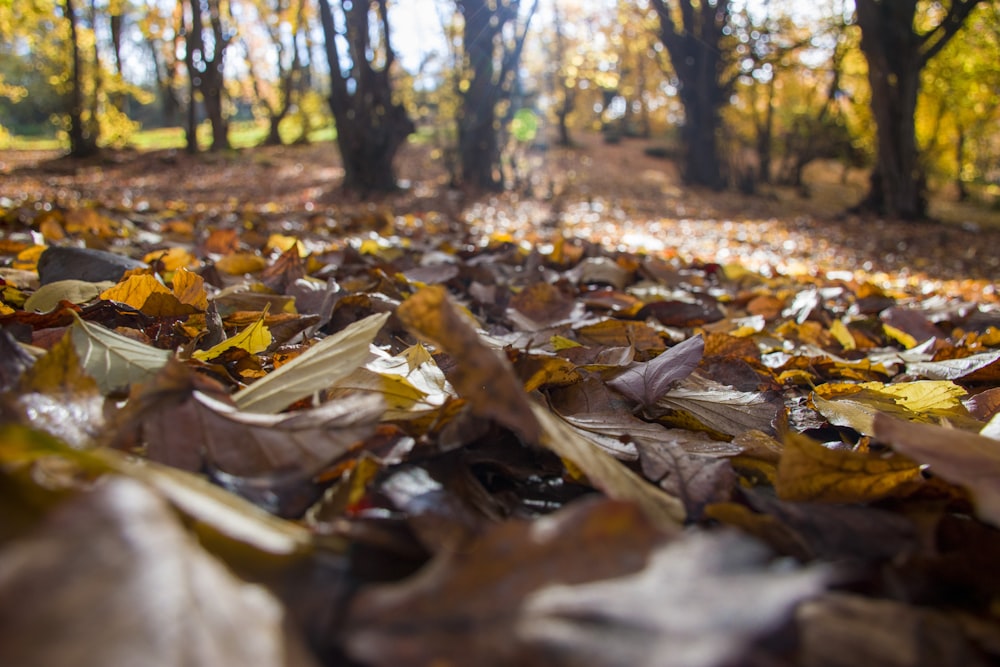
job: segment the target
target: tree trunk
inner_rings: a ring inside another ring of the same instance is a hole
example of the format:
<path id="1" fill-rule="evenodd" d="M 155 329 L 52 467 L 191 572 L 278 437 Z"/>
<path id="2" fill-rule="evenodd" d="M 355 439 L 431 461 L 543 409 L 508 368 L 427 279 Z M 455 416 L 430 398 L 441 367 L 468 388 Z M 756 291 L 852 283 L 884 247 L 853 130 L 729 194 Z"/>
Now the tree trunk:
<path id="1" fill-rule="evenodd" d="M 207 51 L 204 39 L 203 3 L 199 0 L 190 0 L 191 26 L 187 38 L 186 62 L 191 83 L 188 120 L 188 152 L 197 152 L 197 143 L 195 137 L 195 90 L 201 94 L 206 116 L 210 122 L 212 130 L 212 141 L 209 149 L 215 151 L 230 148 L 228 137 L 228 123 L 225 118 L 223 106 L 224 87 L 223 58 L 228 39 L 222 25 L 221 11 L 217 2 L 204 3 L 208 9 L 213 41 L 212 52 Z"/>
<path id="2" fill-rule="evenodd" d="M 663 0 L 653 0 L 653 5 L 660 19 L 660 39 L 667 51 L 679 83 L 679 95 L 685 111 L 685 123 L 682 129 L 683 155 L 682 175 L 686 182 L 720 190 L 725 185 L 718 143 L 721 124 L 721 110 L 727 101 L 731 82 L 724 79 L 723 40 L 730 13 L 730 3 L 726 0 L 718 0 L 714 5 L 703 1 L 696 5 L 690 0 L 677 0 L 682 21 L 680 26 L 675 22 L 671 7 Z"/>
<path id="3" fill-rule="evenodd" d="M 461 167 L 461 182 L 466 185 L 489 190 L 503 189 L 500 133 L 505 121 L 497 116 L 498 103 L 511 98 L 516 71 L 529 24 L 539 2 L 535 0 L 523 24 L 519 25 L 520 0 L 497 0 L 494 4 L 483 0 L 457 0 L 457 5 L 464 18 L 463 43 L 467 73 L 464 78 L 467 85 L 461 93 L 461 106 L 458 116 L 459 159 Z M 512 37 L 504 39 L 507 32 L 514 32 Z"/>
<path id="4" fill-rule="evenodd" d="M 393 190 L 397 187 L 393 163 L 396 153 L 415 128 L 404 107 L 394 101 L 390 73 L 395 57 L 391 43 L 386 0 L 377 0 L 373 3 L 341 0 L 340 9 L 344 17 L 344 34 L 338 33 L 329 0 L 322 0 L 320 4 L 321 20 L 331 74 L 331 92 L 329 104 L 337 126 L 337 142 L 345 172 L 343 187 L 361 192 Z M 372 3 L 377 10 L 382 39 L 381 45 L 370 42 L 373 32 L 370 22 Z M 340 43 L 346 44 L 347 52 L 342 58 Z M 381 56 L 382 64 L 379 68 L 372 62 Z"/>
<path id="5" fill-rule="evenodd" d="M 917 147 L 914 118 L 919 91 L 921 71 L 931 57 L 938 53 L 958 30 L 978 0 L 954 0 L 939 24 L 922 34 L 914 29 L 918 0 L 857 0 L 858 23 L 862 30 L 861 48 L 868 62 L 869 80 L 872 91 L 872 108 L 877 128 L 877 162 L 872 174 L 869 193 L 859 207 L 897 218 L 913 220 L 926 218 L 925 177 Z"/>
<path id="6" fill-rule="evenodd" d="M 97 137 L 90 132 L 89 124 L 85 122 L 84 116 L 85 106 L 83 83 L 82 62 L 77 21 L 73 0 L 64 0 L 64 7 L 66 16 L 69 21 L 71 49 L 71 86 L 69 114 L 70 125 L 69 129 L 70 155 L 79 158 L 92 156 L 98 152 Z"/>

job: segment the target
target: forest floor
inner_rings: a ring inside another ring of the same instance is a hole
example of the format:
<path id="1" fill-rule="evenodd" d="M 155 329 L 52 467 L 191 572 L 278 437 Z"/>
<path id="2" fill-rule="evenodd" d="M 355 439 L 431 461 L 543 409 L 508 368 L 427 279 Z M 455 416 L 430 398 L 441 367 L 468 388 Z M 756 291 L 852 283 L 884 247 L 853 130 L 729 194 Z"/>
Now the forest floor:
<path id="1" fill-rule="evenodd" d="M 643 153 L 657 142 L 634 139 L 610 145 L 597 136 L 582 136 L 577 147 L 530 152 L 519 159 L 521 185 L 512 192 L 475 197 L 447 188 L 448 176 L 439 151 L 417 143 L 405 146 L 396 163 L 404 191 L 364 201 L 342 195 L 337 186 L 342 175 L 335 147 L 330 144 L 259 148 L 194 158 L 180 151 L 118 152 L 84 165 L 47 153 L 0 152 L 1 195 L 16 200 L 41 200 L 71 206 L 87 201 L 122 211 L 175 211 L 186 214 L 206 214 L 216 221 L 233 214 L 291 229 L 309 229 L 309 220 L 323 215 L 354 220 L 374 211 L 381 217 L 413 214 L 463 226 L 471 235 L 501 233 L 535 242 L 560 234 L 586 239 L 614 248 L 676 256 L 685 261 L 735 263 L 755 271 L 803 274 L 831 271 L 874 273 L 893 281 L 993 279 L 1000 273 L 1000 209 L 980 203 L 958 203 L 947 192 L 931 199 L 930 212 L 937 223 L 917 224 L 860 218 L 845 212 L 865 194 L 866 173 L 819 161 L 806 170 L 808 197 L 795 188 L 764 186 L 754 196 L 682 186 L 675 163 Z"/>
<path id="2" fill-rule="evenodd" d="M 852 667 L 858 665 L 973 667 L 1000 664 L 1000 244 L 1000 211 L 937 199 L 931 207 L 941 221 L 917 224 L 859 218 L 843 212 L 864 194 L 864 175 L 820 164 L 808 174 L 811 198 L 778 187 L 752 197 L 683 187 L 672 163 L 643 153 L 649 142 L 589 139 L 582 146 L 523 155 L 519 188 L 498 195 L 449 190 L 442 158 L 426 146 L 408 145 L 398 161 L 403 190 L 371 200 L 345 195 L 338 187 L 342 174 L 333 145 L 268 148 L 195 156 L 177 152 L 116 152 L 82 163 L 49 154 L 0 153 L 0 614 L 0 665 L 49 665 L 456 666 Z"/>

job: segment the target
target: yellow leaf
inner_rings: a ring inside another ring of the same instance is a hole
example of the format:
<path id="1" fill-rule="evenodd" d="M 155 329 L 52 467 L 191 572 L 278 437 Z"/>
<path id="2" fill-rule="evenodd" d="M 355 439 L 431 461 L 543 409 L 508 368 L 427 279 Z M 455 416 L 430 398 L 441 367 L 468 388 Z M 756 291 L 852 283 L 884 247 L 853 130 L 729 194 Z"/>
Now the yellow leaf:
<path id="1" fill-rule="evenodd" d="M 33 271 L 37 271 L 37 263 L 40 256 L 47 248 L 47 246 L 36 245 L 25 249 L 19 252 L 15 260 L 12 264 L 12 268 L 20 270 Z"/>
<path id="2" fill-rule="evenodd" d="M 235 253 L 220 258 L 216 263 L 218 270 L 230 275 L 240 275 L 257 272 L 266 268 L 267 264 L 265 259 L 257 255 L 249 253 Z"/>
<path id="3" fill-rule="evenodd" d="M 581 344 L 568 338 L 559 335 L 555 335 L 550 338 L 550 343 L 555 351 L 559 351 L 572 348 L 581 347 L 583 346 Z"/>
<path id="4" fill-rule="evenodd" d="M 896 403 L 916 413 L 936 412 L 941 413 L 956 412 L 956 416 L 960 415 L 967 416 L 967 412 L 960 399 L 968 394 L 965 389 L 951 381 L 941 380 L 924 380 L 920 381 L 886 384 L 869 382 L 860 385 L 865 388 L 869 388 L 896 399 Z"/>
<path id="5" fill-rule="evenodd" d="M 804 435 L 791 433 L 786 436 L 775 485 L 779 499 L 795 501 L 819 501 L 845 503 L 858 503 L 871 502 L 885 498 L 904 496 L 923 480 L 920 466 L 912 461 L 898 456 L 883 457 L 843 450 L 830 449 Z"/>
<path id="6" fill-rule="evenodd" d="M 306 257 L 308 253 L 304 246 L 296 237 L 274 233 L 270 235 L 266 244 L 266 251 L 272 251 L 277 250 L 283 253 L 294 247 L 295 247 L 300 257 Z"/>
<path id="7" fill-rule="evenodd" d="M 196 267 L 198 264 L 198 259 L 186 249 L 180 246 L 176 246 L 165 250 L 158 250 L 147 253 L 142 260 L 148 264 L 158 261 L 162 264 L 164 271 L 170 272 L 185 268 Z"/>
<path id="8" fill-rule="evenodd" d="M 153 275 L 145 274 L 133 274 L 126 279 L 101 293 L 100 298 L 125 304 L 153 317 L 179 317 L 191 314 L 197 310 L 193 305 L 183 303 L 165 286 Z"/>
<path id="9" fill-rule="evenodd" d="M 181 303 L 193 306 L 200 311 L 205 311 L 208 307 L 207 294 L 203 278 L 194 272 L 181 268 L 174 273 L 172 283 L 173 293 Z"/>
<path id="10" fill-rule="evenodd" d="M 835 319 L 829 327 L 830 332 L 836 340 L 840 343 L 844 350 L 852 350 L 856 349 L 856 342 L 853 336 L 845 324 L 840 319 Z"/>
<path id="11" fill-rule="evenodd" d="M 113 301 L 127 305 L 141 311 L 143 306 L 152 294 L 172 295 L 169 289 L 157 280 L 154 276 L 147 274 L 140 275 L 134 275 L 106 290 L 100 294 L 100 299 Z"/>
<path id="12" fill-rule="evenodd" d="M 899 329 L 888 324 L 883 324 L 883 329 L 887 336 L 892 339 L 897 341 L 907 349 L 910 349 L 916 346 L 919 342 L 911 335 Z"/>
<path id="13" fill-rule="evenodd" d="M 251 354 L 255 354 L 265 351 L 270 345 L 272 341 L 272 336 L 265 323 L 266 311 L 261 314 L 258 320 L 235 336 L 220 343 L 207 350 L 196 351 L 192 354 L 193 358 L 204 361 L 217 357 L 226 351 L 233 348 L 240 348 Z"/>

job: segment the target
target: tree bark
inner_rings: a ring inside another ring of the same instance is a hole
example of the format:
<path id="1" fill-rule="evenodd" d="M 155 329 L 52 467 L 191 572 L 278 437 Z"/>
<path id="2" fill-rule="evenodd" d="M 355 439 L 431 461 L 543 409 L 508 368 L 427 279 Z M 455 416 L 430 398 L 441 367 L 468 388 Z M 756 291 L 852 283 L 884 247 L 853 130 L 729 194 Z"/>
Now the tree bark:
<path id="1" fill-rule="evenodd" d="M 329 0 L 320 0 L 320 10 L 327 57 L 331 73 L 331 91 L 329 103 L 337 128 L 337 141 L 345 171 L 344 188 L 363 192 L 392 190 L 397 188 L 393 160 L 400 147 L 415 128 L 404 107 L 394 101 L 390 73 L 396 57 L 392 47 L 386 0 L 339 2 L 340 10 L 344 18 L 344 33 L 338 31 Z M 377 11 L 377 28 L 381 30 L 382 44 L 373 44 L 371 38 L 373 30 L 370 23 L 372 8 Z M 341 39 L 346 46 L 346 54 L 341 54 Z M 381 66 L 372 62 L 381 56 Z"/>
<path id="2" fill-rule="evenodd" d="M 978 0 L 953 0 L 942 22 L 925 33 L 917 32 L 914 25 L 917 14 L 918 0 L 857 0 L 857 19 L 862 32 L 861 48 L 868 62 L 869 80 L 872 91 L 872 108 L 877 130 L 877 162 L 872 174 L 869 193 L 857 208 L 896 218 L 913 220 L 924 219 L 927 213 L 926 180 L 917 145 L 914 119 L 919 92 L 921 70 L 958 30 Z"/>
<path id="3" fill-rule="evenodd" d="M 733 82 L 726 80 L 723 41 L 730 13 L 730 1 L 717 0 L 714 4 L 706 1 L 695 4 L 690 0 L 677 0 L 682 24 L 675 21 L 671 6 L 664 0 L 653 0 L 653 6 L 660 20 L 660 39 L 667 51 L 679 83 L 679 95 L 685 111 L 685 123 L 681 131 L 684 152 L 682 174 L 686 182 L 721 190 L 725 184 L 718 142 L 721 125 L 721 111 L 727 100 Z"/>

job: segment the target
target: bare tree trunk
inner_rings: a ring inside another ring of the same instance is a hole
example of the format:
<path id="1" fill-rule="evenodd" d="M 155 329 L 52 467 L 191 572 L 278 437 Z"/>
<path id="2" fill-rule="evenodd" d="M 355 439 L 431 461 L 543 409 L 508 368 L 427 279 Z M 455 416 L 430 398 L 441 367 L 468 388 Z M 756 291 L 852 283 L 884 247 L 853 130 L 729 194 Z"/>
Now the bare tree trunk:
<path id="1" fill-rule="evenodd" d="M 694 3 L 690 0 L 677 0 L 682 24 L 676 24 L 671 6 L 665 0 L 653 0 L 653 5 L 660 19 L 660 39 L 667 51 L 679 83 L 679 95 L 685 111 L 685 123 L 681 132 L 684 154 L 682 173 L 685 181 L 721 190 L 725 184 L 719 150 L 719 137 L 721 126 L 721 110 L 727 101 L 732 82 L 724 79 L 722 43 L 730 13 L 730 4 L 728 0 Z"/>
<path id="2" fill-rule="evenodd" d="M 391 190 L 396 188 L 393 160 L 400 147 L 415 128 L 404 107 L 394 101 L 390 73 L 396 57 L 392 47 L 386 0 L 362 1 L 341 0 L 339 6 L 344 18 L 344 33 L 338 32 L 329 0 L 320 0 L 321 18 L 331 76 L 331 92 L 329 103 L 337 126 L 337 141 L 345 170 L 344 187 L 362 192 Z M 382 44 L 372 44 L 372 6 L 377 12 L 377 24 L 373 27 L 381 32 Z M 340 54 L 341 43 L 346 44 L 347 54 Z M 375 61 L 381 55 L 381 66 L 376 66 Z"/>
<path id="3" fill-rule="evenodd" d="M 209 13 L 209 24 L 212 30 L 213 47 L 210 53 L 206 48 L 203 31 L 205 27 L 202 12 L 203 3 L 199 0 L 188 0 L 191 13 L 191 28 L 188 33 L 186 61 L 192 86 L 190 108 L 195 106 L 195 90 L 201 93 L 206 115 L 210 121 L 212 132 L 212 141 L 209 150 L 224 150 L 230 147 L 228 136 L 228 123 L 225 118 L 223 106 L 224 90 L 223 59 L 229 38 L 222 26 L 221 10 L 217 0 L 210 0 L 205 4 Z M 189 108 L 188 151 L 197 150 L 196 142 L 192 142 L 194 133 L 193 110 Z"/>
<path id="4" fill-rule="evenodd" d="M 872 108 L 877 127 L 878 154 L 876 167 L 873 171 L 869 193 L 858 208 L 904 219 L 921 219 L 926 217 L 925 177 L 916 142 L 914 115 L 919 91 L 921 71 L 931 57 L 937 54 L 957 31 L 979 0 L 954 0 L 939 24 L 922 33 L 916 31 L 915 24 L 918 0 L 857 0 L 857 18 L 862 31 L 861 48 L 868 62 L 869 76 L 872 92 Z"/>
<path id="5" fill-rule="evenodd" d="M 90 132 L 84 117 L 85 104 L 84 95 L 82 65 L 82 59 L 75 6 L 72 0 L 64 0 L 64 9 L 70 26 L 71 58 L 71 92 L 69 112 L 70 128 L 69 126 L 70 152 L 71 157 L 88 157 L 98 153 L 97 137 Z"/>
<path id="6" fill-rule="evenodd" d="M 462 101 L 458 119 L 459 157 L 462 184 L 497 191 L 503 187 L 500 130 L 504 122 L 498 117 L 497 104 L 511 97 L 517 67 L 530 21 L 537 7 L 537 0 L 532 5 L 523 24 L 519 26 L 520 0 L 499 0 L 494 3 L 483 0 L 457 0 L 458 7 L 464 18 L 463 43 L 467 73 L 467 86 L 461 93 Z M 504 30 L 513 30 L 515 34 L 511 40 L 504 40 Z"/>

